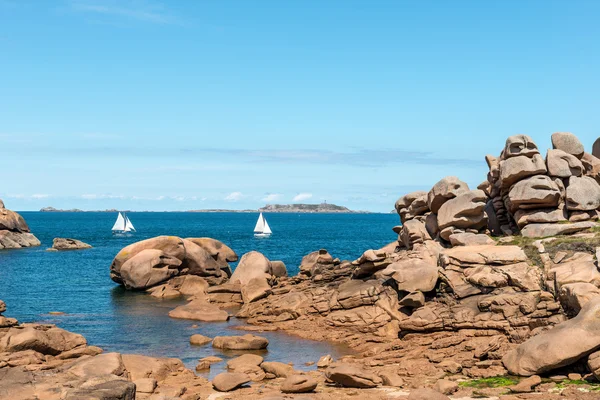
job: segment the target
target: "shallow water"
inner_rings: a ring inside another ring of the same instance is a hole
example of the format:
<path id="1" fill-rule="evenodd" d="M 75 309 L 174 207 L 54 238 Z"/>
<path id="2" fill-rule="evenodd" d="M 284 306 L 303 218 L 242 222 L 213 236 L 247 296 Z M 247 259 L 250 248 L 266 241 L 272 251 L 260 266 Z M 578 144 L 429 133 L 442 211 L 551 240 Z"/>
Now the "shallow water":
<path id="1" fill-rule="evenodd" d="M 209 346 L 189 346 L 189 336 L 198 333 L 211 337 L 218 335 L 235 335 L 247 333 L 231 328 L 244 322 L 233 318 L 227 323 L 206 323 L 168 318 L 167 312 L 182 302 L 178 300 L 158 300 L 144 294 L 125 291 L 109 279 L 109 269 L 112 259 L 122 247 L 139 240 L 165 234 L 187 237 L 213 237 L 226 243 L 240 255 L 251 250 L 260 251 L 270 259 L 284 261 L 291 275 L 295 275 L 302 257 L 312 251 L 325 247 L 333 255 L 342 259 L 356 259 L 365 249 L 381 247 L 397 238 L 390 228 L 396 224 L 398 217 L 390 214 L 266 214 L 274 234 L 268 239 L 254 239 L 252 232 L 258 213 L 129 213 L 130 218 L 139 232 L 130 237 L 113 237 L 110 230 L 117 215 L 110 213 L 54 213 L 22 212 L 32 231 L 43 242 L 40 248 L 0 251 L 0 297 L 7 305 L 6 316 L 14 317 L 23 322 L 48 322 L 84 335 L 90 344 L 112 351 L 181 358 L 192 369 L 199 358 L 215 355 L 225 359 L 235 357 L 235 353 L 223 353 Z M 270 341 L 268 351 L 260 354 L 268 361 L 293 362 L 297 369 L 310 369 L 303 364 L 328 353 L 338 357 L 349 352 L 346 347 L 305 340 L 279 332 L 262 332 Z M 54 237 L 73 237 L 93 245 L 93 249 L 67 252 L 46 252 Z M 225 364 L 220 362 L 211 369 L 211 376 L 219 372 Z M 48 315 L 52 311 L 61 311 L 67 315 Z M 195 329 L 190 327 L 195 323 L 199 326 Z"/>

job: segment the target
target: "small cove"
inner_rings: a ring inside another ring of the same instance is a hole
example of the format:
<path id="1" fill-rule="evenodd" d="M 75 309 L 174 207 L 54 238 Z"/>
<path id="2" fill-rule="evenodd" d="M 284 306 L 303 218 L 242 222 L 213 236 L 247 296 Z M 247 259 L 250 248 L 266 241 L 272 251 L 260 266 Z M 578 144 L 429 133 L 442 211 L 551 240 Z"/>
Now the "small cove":
<path id="1" fill-rule="evenodd" d="M 246 322 L 234 318 L 222 323 L 207 323 L 169 318 L 167 314 L 184 300 L 160 300 L 143 293 L 127 291 L 113 283 L 109 277 L 109 266 L 116 253 L 129 243 L 163 234 L 172 234 L 184 237 L 214 237 L 230 245 L 240 256 L 249 250 L 258 250 L 273 260 L 284 260 L 291 275 L 295 275 L 303 255 L 320 248 L 326 248 L 335 256 L 344 259 L 356 259 L 365 249 L 382 247 L 396 238 L 390 227 L 397 223 L 397 216 L 384 214 L 271 214 L 269 220 L 275 234 L 269 239 L 253 239 L 252 230 L 258 214 L 221 213 L 217 214 L 173 213 L 129 213 L 140 234 L 123 238 L 112 237 L 110 230 L 115 217 L 112 213 L 46 213 L 22 212 L 23 216 L 42 243 L 40 248 L 0 251 L 0 298 L 6 302 L 8 309 L 5 315 L 27 322 L 53 323 L 65 329 L 84 335 L 90 344 L 102 347 L 106 352 L 136 353 L 160 357 L 177 357 L 193 370 L 199 358 L 214 355 L 226 360 L 237 356 L 237 352 L 223 352 L 209 346 L 190 346 L 189 337 L 196 333 L 211 337 L 222 335 L 241 335 L 247 333 L 233 328 Z M 293 362 L 295 368 L 302 370 L 316 369 L 316 366 L 305 366 L 305 362 L 316 362 L 322 355 L 330 354 L 336 358 L 352 352 L 346 346 L 307 340 L 278 331 L 255 333 L 270 339 L 268 350 L 259 354 L 269 361 Z M 88 250 L 61 252 L 46 252 L 54 237 L 70 237 L 80 239 L 95 247 Z M 207 378 L 226 368 L 224 362 L 213 365 Z M 55 311 L 66 313 L 62 315 L 47 314 Z"/>

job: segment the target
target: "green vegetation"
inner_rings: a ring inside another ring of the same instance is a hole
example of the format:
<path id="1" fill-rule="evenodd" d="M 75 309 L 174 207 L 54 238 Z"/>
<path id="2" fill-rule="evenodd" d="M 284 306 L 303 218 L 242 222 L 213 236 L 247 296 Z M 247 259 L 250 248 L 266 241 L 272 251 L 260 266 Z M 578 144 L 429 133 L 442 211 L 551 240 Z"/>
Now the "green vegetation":
<path id="1" fill-rule="evenodd" d="M 562 251 L 566 253 L 568 258 L 576 252 L 583 252 L 595 255 L 596 247 L 600 247 L 600 234 L 590 238 L 582 237 L 574 237 L 569 235 L 567 236 L 558 236 L 542 243 L 546 251 L 551 258 L 555 257 L 556 253 Z M 510 242 L 498 242 L 498 245 L 516 245 L 522 248 L 526 255 L 531 260 L 533 264 L 543 268 L 543 263 L 536 247 L 533 243 L 542 238 L 528 238 L 520 236 L 515 236 Z M 600 227 L 595 227 L 590 230 L 594 233 L 600 233 Z"/>
<path id="2" fill-rule="evenodd" d="M 596 382 L 589 382 L 585 380 L 574 380 L 566 379 L 556 384 L 556 388 L 560 390 L 567 388 L 569 385 L 573 385 L 578 386 L 585 385 L 587 390 L 591 391 L 596 392 L 600 391 L 600 383 Z"/>
<path id="3" fill-rule="evenodd" d="M 567 256 L 571 256 L 574 252 L 583 252 L 591 254 L 595 254 L 596 248 L 600 246 L 600 236 L 595 236 L 590 238 L 580 237 L 565 236 L 563 237 L 558 237 L 551 241 L 544 243 L 544 246 L 548 254 L 553 258 L 559 251 L 563 251 L 567 253 Z"/>
<path id="4" fill-rule="evenodd" d="M 519 246 L 523 250 L 527 257 L 531 260 L 533 264 L 539 267 L 543 267 L 543 263 L 541 259 L 540 254 L 536 247 L 533 243 L 540 239 L 536 238 L 529 238 L 521 236 L 514 236 L 513 240 L 509 242 L 502 242 L 498 244 L 503 245 L 515 245 Z"/>
<path id="5" fill-rule="evenodd" d="M 493 388 L 511 386 L 517 384 L 518 382 L 517 378 L 505 376 L 498 376 L 496 377 L 484 378 L 467 381 L 461 382 L 459 384 L 460 387 L 479 388 Z"/>

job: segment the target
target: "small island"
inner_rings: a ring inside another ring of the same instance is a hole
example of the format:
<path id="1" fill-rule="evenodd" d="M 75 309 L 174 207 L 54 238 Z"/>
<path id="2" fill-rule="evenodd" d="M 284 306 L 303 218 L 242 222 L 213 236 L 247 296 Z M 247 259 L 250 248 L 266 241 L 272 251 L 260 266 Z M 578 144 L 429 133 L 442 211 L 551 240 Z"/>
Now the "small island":
<path id="1" fill-rule="evenodd" d="M 323 203 L 319 204 L 296 204 L 282 205 L 278 204 L 268 205 L 259 209 L 258 212 L 283 213 L 366 213 L 366 211 L 355 211 L 351 210 L 346 207 L 333 204 Z"/>

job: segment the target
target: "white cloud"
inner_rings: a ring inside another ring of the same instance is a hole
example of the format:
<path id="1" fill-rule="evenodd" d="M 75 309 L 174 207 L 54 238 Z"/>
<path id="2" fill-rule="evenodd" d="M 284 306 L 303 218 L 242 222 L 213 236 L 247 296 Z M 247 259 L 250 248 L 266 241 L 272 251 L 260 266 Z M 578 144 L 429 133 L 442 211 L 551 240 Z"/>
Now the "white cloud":
<path id="1" fill-rule="evenodd" d="M 282 195 L 280 194 L 274 193 L 270 193 L 272 194 L 267 194 L 262 200 L 266 202 L 272 202 L 276 201 L 280 199 Z"/>
<path id="2" fill-rule="evenodd" d="M 100 194 L 84 194 L 80 196 L 80 197 L 87 200 L 102 199 L 126 199 L 126 197 L 121 195 Z"/>
<path id="3" fill-rule="evenodd" d="M 44 199 L 49 197 L 49 195 L 47 194 L 33 194 L 31 197 L 31 198 L 36 199 Z"/>
<path id="4" fill-rule="evenodd" d="M 294 197 L 292 201 L 297 202 L 307 200 L 313 197 L 314 196 L 310 193 L 300 193 Z"/>
<path id="5" fill-rule="evenodd" d="M 241 200 L 244 196 L 243 195 L 241 192 L 233 192 L 226 196 L 224 200 L 229 201 L 237 201 Z"/>

